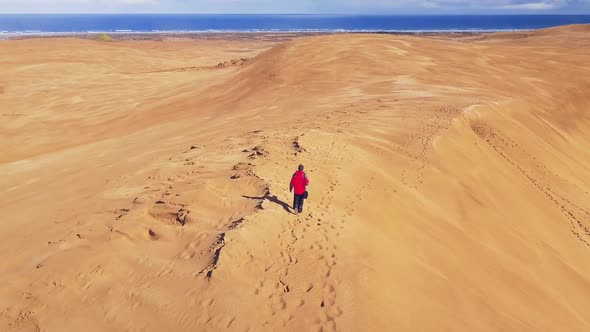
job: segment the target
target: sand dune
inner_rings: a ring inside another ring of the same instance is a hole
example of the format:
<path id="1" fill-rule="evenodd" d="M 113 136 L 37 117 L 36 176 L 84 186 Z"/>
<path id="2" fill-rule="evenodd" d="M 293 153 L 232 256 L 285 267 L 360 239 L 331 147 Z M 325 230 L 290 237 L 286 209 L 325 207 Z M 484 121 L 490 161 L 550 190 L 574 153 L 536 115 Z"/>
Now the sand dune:
<path id="1" fill-rule="evenodd" d="M 589 331 L 590 325 L 590 71 L 589 26 L 572 26 L 533 32 L 455 38 L 382 35 L 337 35 L 297 38 L 288 42 L 257 38 L 102 42 L 73 39 L 33 39 L 0 41 L 0 149 L 1 273 L 0 322 L 1 331 L 220 331 L 361 331 Z M 303 215 L 291 215 L 288 182 L 297 164 L 304 163 L 312 184 Z"/>

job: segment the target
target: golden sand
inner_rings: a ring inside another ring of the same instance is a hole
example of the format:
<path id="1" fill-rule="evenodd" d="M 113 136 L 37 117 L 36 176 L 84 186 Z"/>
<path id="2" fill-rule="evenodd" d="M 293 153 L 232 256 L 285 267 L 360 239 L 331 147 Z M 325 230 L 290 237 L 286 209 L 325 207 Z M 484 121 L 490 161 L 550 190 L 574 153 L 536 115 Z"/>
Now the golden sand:
<path id="1" fill-rule="evenodd" d="M 590 26 L 572 26 L 540 31 L 454 38 L 382 35 L 337 35 L 300 38 L 285 42 L 251 39 L 134 41 L 103 42 L 75 39 L 36 39 L 0 41 L 0 251 L 0 331 L 590 331 Z M 311 183 L 303 215 L 288 214 L 292 198 L 287 184 L 298 163 L 303 163 Z"/>

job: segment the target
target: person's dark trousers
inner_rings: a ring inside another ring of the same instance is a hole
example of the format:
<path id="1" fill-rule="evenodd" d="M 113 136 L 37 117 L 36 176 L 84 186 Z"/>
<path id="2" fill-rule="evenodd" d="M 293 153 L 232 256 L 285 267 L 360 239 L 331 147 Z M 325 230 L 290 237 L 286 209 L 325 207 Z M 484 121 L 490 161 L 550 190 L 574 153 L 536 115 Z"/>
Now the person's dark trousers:
<path id="1" fill-rule="evenodd" d="M 298 194 L 294 194 L 293 207 L 293 209 L 299 212 L 300 214 L 303 210 L 303 205 L 304 201 L 303 194 L 299 195 Z"/>

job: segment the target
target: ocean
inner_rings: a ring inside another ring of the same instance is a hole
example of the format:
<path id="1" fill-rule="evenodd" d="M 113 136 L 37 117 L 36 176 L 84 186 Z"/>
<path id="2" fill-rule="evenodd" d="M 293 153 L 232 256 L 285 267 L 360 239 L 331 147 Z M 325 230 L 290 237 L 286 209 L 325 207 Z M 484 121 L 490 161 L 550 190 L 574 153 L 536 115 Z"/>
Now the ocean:
<path id="1" fill-rule="evenodd" d="M 76 15 L 70 14 L 48 15 L 0 14 L 0 35 L 24 35 L 110 33 L 183 33 L 206 32 L 481 32 L 526 30 L 544 28 L 568 24 L 590 23 L 590 15 L 483 15 L 383 16 L 319 15 L 157 15 L 148 14 L 120 15 Z"/>

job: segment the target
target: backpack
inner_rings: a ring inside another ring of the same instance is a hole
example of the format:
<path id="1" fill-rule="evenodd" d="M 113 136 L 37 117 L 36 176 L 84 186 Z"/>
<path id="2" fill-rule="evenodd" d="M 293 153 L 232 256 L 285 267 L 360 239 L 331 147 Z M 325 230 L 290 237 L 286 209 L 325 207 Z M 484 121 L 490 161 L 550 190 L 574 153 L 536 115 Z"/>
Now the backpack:
<path id="1" fill-rule="evenodd" d="M 308 198 L 308 191 L 306 190 L 303 194 L 303 198 L 306 199 Z M 303 173 L 303 178 L 304 184 L 307 178 L 307 176 L 305 172 L 301 172 Z"/>

